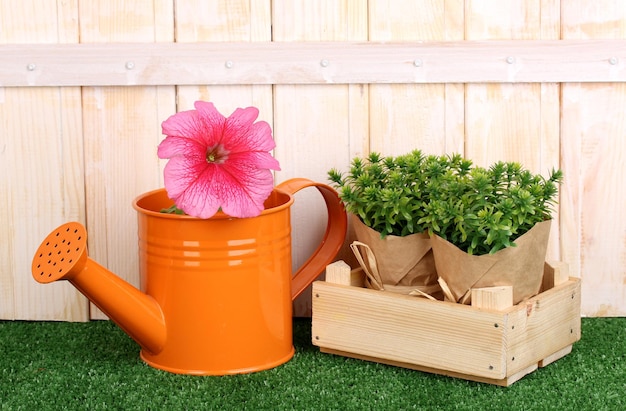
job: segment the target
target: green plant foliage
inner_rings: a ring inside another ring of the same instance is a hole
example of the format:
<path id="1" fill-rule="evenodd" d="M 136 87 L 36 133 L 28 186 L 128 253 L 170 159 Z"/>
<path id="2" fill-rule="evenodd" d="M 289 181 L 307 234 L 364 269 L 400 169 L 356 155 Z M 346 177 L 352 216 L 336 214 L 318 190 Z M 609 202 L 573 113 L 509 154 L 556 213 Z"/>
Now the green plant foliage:
<path id="1" fill-rule="evenodd" d="M 175 205 L 169 206 L 171 207 L 161 209 L 160 212 L 163 213 L 168 214 L 172 214 L 185 215 L 185 213 L 184 211 L 180 209 L 174 204 Z"/>
<path id="2" fill-rule="evenodd" d="M 551 218 L 552 208 L 555 204 L 559 186 L 563 176 L 560 170 L 552 170 L 548 178 L 533 174 L 516 162 L 498 162 L 487 168 L 474 166 L 471 160 L 465 159 L 459 154 L 436 156 L 426 156 L 418 149 L 409 154 L 396 157 L 383 157 L 375 152 L 364 159 L 358 158 L 353 159 L 349 172 L 344 174 L 333 168 L 328 174 L 348 212 L 355 214 L 368 226 L 381 233 L 381 238 L 391 234 L 401 236 L 426 231 L 440 236 L 468 253 L 478 255 L 492 253 L 515 244 L 513 240 L 526 232 L 537 223 Z"/>
<path id="3" fill-rule="evenodd" d="M 424 202 L 425 214 L 418 222 L 427 225 L 430 232 L 444 238 L 470 254 L 480 255 L 494 253 L 503 248 L 516 245 L 513 240 L 527 232 L 537 223 L 550 219 L 558 191 L 558 185 L 562 180 L 562 171 L 552 170 L 548 178 L 533 174 L 516 162 L 497 162 L 489 168 L 475 167 L 467 172 L 460 173 L 453 169 L 430 181 L 428 189 L 430 196 L 429 200 Z"/>
<path id="4" fill-rule="evenodd" d="M 422 204 L 426 200 L 423 196 L 428 179 L 424 172 L 426 164 L 432 160 L 424 156 L 421 151 L 417 150 L 409 154 L 396 157 L 383 157 L 376 153 L 372 153 L 365 159 L 357 158 L 353 159 L 349 172 L 344 175 L 335 169 L 330 170 L 328 174 L 329 178 L 333 183 L 346 207 L 347 211 L 356 215 L 368 226 L 381 233 L 381 237 L 392 235 L 402 236 L 425 231 L 427 226 L 418 221 L 425 216 Z"/>

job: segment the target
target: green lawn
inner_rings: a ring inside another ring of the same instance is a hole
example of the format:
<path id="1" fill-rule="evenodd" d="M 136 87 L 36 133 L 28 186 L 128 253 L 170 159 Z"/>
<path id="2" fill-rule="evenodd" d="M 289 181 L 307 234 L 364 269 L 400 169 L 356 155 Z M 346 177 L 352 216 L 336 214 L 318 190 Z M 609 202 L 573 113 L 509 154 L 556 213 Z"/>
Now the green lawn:
<path id="1" fill-rule="evenodd" d="M 529 375 L 507 388 L 466 381 L 320 353 L 310 342 L 310 319 L 294 319 L 294 342 L 297 352 L 291 361 L 272 370 L 245 375 L 218 377 L 204 377 L 175 375 L 148 367 L 138 358 L 139 346 L 110 321 L 84 323 L 0 321 L 0 410 L 38 410 L 61 409 L 100 410 L 111 409 L 130 410 L 281 409 L 390 409 L 527 410 L 626 410 L 626 318 L 583 318 L 582 323 L 582 339 L 574 345 L 573 353 Z"/>

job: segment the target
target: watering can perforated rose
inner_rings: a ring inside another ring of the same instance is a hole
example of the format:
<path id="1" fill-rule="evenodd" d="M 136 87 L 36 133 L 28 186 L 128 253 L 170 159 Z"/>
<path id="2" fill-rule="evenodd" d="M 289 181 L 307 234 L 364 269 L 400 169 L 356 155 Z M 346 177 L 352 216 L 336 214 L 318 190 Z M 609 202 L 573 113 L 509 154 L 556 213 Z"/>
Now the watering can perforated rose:
<path id="1" fill-rule="evenodd" d="M 329 186 L 302 178 L 288 180 L 274 187 L 271 169 L 279 169 L 277 161 L 267 152 L 275 147 L 269 124 L 255 121 L 259 112 L 254 108 L 239 109 L 226 119 L 209 103 L 197 102 L 194 110 L 178 113 L 163 123 L 163 131 L 167 136 L 159 147 L 158 156 L 170 159 L 165 169 L 165 187 L 139 196 L 133 203 L 138 216 L 140 291 L 88 257 L 85 228 L 79 223 L 68 223 L 51 232 L 36 251 L 32 264 L 32 275 L 40 283 L 68 280 L 114 321 L 142 347 L 141 358 L 152 367 L 176 373 L 204 375 L 220 375 L 264 370 L 287 362 L 294 354 L 292 339 L 292 303 L 335 257 L 345 238 L 347 226 L 346 214 L 336 192 Z M 316 187 L 324 198 L 328 213 L 326 232 L 320 244 L 308 261 L 292 276 L 290 208 L 294 201 L 293 194 L 308 187 Z M 185 213 L 163 213 L 174 208 Z"/>

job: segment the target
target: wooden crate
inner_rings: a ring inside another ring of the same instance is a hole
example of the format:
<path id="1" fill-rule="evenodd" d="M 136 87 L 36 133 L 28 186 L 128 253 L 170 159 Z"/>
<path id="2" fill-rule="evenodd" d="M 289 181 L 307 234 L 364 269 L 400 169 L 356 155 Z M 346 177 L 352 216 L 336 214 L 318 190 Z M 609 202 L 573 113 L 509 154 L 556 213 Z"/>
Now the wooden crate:
<path id="1" fill-rule="evenodd" d="M 503 287 L 494 288 L 491 297 L 489 291 L 481 288 L 483 307 L 471 306 L 362 288 L 358 270 L 351 270 L 347 264 L 340 261 L 327 266 L 327 281 L 318 281 L 313 284 L 312 341 L 323 352 L 498 385 L 508 386 L 526 375 L 570 353 L 574 342 L 578 341 L 581 335 L 580 304 L 580 279 L 567 277 L 567 266 L 563 264 L 546 264 L 542 292 L 530 299 L 504 309 L 489 308 L 495 304 L 501 304 Z"/>

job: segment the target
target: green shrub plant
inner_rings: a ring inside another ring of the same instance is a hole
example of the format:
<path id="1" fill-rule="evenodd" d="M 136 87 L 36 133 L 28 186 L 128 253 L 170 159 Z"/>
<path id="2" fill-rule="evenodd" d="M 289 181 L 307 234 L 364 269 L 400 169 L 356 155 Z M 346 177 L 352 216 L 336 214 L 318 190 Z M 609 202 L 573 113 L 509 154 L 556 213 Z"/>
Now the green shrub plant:
<path id="1" fill-rule="evenodd" d="M 335 169 L 328 171 L 329 179 L 337 190 L 348 212 L 355 214 L 368 226 L 381 233 L 381 237 L 392 235 L 402 236 L 427 231 L 449 241 L 467 253 L 478 255 L 493 253 L 506 247 L 515 246 L 514 239 L 524 234 L 538 222 L 550 219 L 563 175 L 560 170 L 552 170 L 547 178 L 532 173 L 515 162 L 497 162 L 488 168 L 474 166 L 472 161 L 464 158 L 459 154 L 435 156 L 423 154 L 419 149 L 408 154 L 395 157 L 384 157 L 374 151 L 365 158 L 353 158 L 348 172 L 344 174 Z"/>

